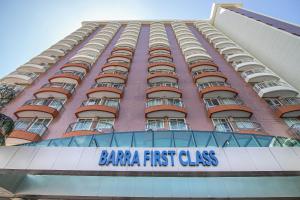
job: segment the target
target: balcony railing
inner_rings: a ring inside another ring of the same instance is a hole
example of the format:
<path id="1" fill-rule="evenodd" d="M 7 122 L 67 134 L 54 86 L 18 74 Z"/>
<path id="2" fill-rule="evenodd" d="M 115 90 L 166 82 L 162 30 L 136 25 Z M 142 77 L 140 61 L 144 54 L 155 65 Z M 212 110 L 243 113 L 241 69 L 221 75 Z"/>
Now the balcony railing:
<path id="1" fill-rule="evenodd" d="M 277 81 L 271 80 L 273 81 L 268 81 L 257 83 L 256 83 L 253 88 L 258 94 L 260 91 L 261 90 L 267 88 L 279 86 L 291 87 L 286 83 L 281 81 Z"/>
<path id="2" fill-rule="evenodd" d="M 162 98 L 158 98 L 156 99 L 149 99 L 146 103 L 146 107 L 149 107 L 161 105 L 169 105 L 181 107 L 184 107 L 183 101 L 179 99 L 172 99 Z"/>
<path id="3" fill-rule="evenodd" d="M 212 99 L 204 99 L 206 107 L 207 108 L 209 108 L 221 105 L 242 105 L 243 103 L 243 101 L 241 99 L 237 98 L 214 98 Z"/>
<path id="4" fill-rule="evenodd" d="M 85 131 L 102 132 L 100 133 L 107 132 L 112 132 L 114 131 L 113 124 L 107 122 L 99 121 L 91 121 L 85 122 L 87 121 L 82 122 L 78 121 L 80 122 L 76 122 L 69 125 L 66 131 L 66 133 L 72 132 L 75 131 Z"/>
<path id="5" fill-rule="evenodd" d="M 43 85 L 42 88 L 62 88 L 70 92 L 71 93 L 73 93 L 75 89 L 75 84 L 64 83 L 58 82 L 54 82 L 52 83 L 48 83 Z"/>
<path id="6" fill-rule="evenodd" d="M 7 76 L 12 76 L 21 75 L 26 76 L 30 78 L 32 80 L 36 79 L 38 75 L 36 73 L 26 72 L 16 71 L 11 73 Z"/>
<path id="7" fill-rule="evenodd" d="M 217 81 L 215 82 L 211 82 L 201 83 L 197 84 L 198 89 L 201 90 L 209 87 L 222 86 L 229 86 L 230 88 L 230 84 L 229 84 L 225 82 Z"/>
<path id="8" fill-rule="evenodd" d="M 15 123 L 16 125 L 14 129 L 15 130 L 21 130 L 27 132 L 36 134 L 41 135 L 42 135 L 46 132 L 48 128 L 47 127 L 44 123 L 36 123 L 38 122 L 30 123 L 23 123 L 20 121 L 16 121 Z M 17 126 L 19 125 L 17 124 L 23 124 L 21 125 Z"/>
<path id="9" fill-rule="evenodd" d="M 192 77 L 193 75 L 193 77 L 198 75 L 201 74 L 208 72 L 217 72 L 217 70 L 215 69 L 204 69 L 197 71 L 193 72 Z"/>
<path id="10" fill-rule="evenodd" d="M 58 112 L 62 107 L 63 109 L 63 100 L 53 99 L 32 99 L 34 100 L 30 100 L 26 101 L 24 105 L 31 105 L 42 106 L 46 106 L 56 109 Z"/>
<path id="11" fill-rule="evenodd" d="M 216 131 L 227 132 L 232 132 L 249 131 L 255 131 L 262 132 L 263 130 L 260 124 L 259 123 L 247 120 L 232 120 L 232 121 L 221 123 L 219 123 L 215 124 L 215 129 Z"/>
<path id="12" fill-rule="evenodd" d="M 55 75 L 64 74 L 69 74 L 74 75 L 80 77 L 80 79 L 83 79 L 84 75 L 84 73 L 72 70 L 60 70 L 54 74 L 57 74 Z"/>
<path id="13" fill-rule="evenodd" d="M 126 76 L 128 75 L 128 72 L 123 71 L 119 70 L 106 70 L 104 71 L 103 71 L 99 74 L 114 74 Z"/>
<path id="14" fill-rule="evenodd" d="M 190 130 L 190 128 L 188 124 L 184 122 L 185 123 L 179 123 L 175 125 L 170 125 L 168 121 L 168 127 L 165 126 L 163 122 L 161 123 L 163 124 L 160 124 L 148 122 L 147 124 L 146 122 L 146 126 L 145 129 L 147 130 L 158 131 L 175 130 Z"/>
<path id="15" fill-rule="evenodd" d="M 289 129 L 289 131 L 293 133 L 295 137 L 300 139 L 300 123 L 295 123 L 297 124 L 293 124 Z"/>
<path id="16" fill-rule="evenodd" d="M 250 75 L 258 73 L 265 73 L 272 74 L 274 73 L 269 70 L 265 69 L 250 69 L 252 70 L 243 71 L 245 72 L 241 73 L 241 75 L 244 79 L 245 78 Z"/>
<path id="17" fill-rule="evenodd" d="M 276 104 L 272 104 L 271 107 L 275 109 L 282 106 L 291 105 L 300 105 L 300 98 L 294 97 L 288 97 L 286 98 L 278 98 L 274 99 L 276 102 Z M 272 100 L 271 98 L 270 101 Z"/>
<path id="18" fill-rule="evenodd" d="M 117 99 L 106 99 L 102 98 L 104 99 L 89 99 L 82 102 L 81 106 L 99 105 L 107 106 L 117 108 L 115 109 L 119 110 L 119 100 Z"/>
<path id="19" fill-rule="evenodd" d="M 149 71 L 149 74 L 161 73 L 172 74 L 170 75 L 175 75 L 177 74 L 173 71 L 165 69 L 155 69 L 157 70 L 153 70 Z"/>
<path id="20" fill-rule="evenodd" d="M 100 83 L 95 83 L 92 87 L 92 88 L 103 87 L 107 87 L 116 88 L 120 90 L 123 90 L 124 88 L 124 84 L 119 83 L 107 82 L 98 82 Z"/>
<path id="21" fill-rule="evenodd" d="M 160 86 L 167 87 L 171 87 L 176 88 L 178 89 L 179 87 L 177 83 L 167 82 L 156 82 L 154 83 L 149 83 L 149 88 L 156 87 L 162 87 Z"/>

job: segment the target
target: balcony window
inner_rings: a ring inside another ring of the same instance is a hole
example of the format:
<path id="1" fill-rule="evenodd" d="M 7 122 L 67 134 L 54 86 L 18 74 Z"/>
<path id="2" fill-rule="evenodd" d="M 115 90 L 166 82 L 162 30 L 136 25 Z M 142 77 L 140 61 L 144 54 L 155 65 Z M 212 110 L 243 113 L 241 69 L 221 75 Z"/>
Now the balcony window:
<path id="1" fill-rule="evenodd" d="M 88 100 L 83 102 L 84 107 L 85 106 L 94 105 L 103 105 L 107 106 L 114 107 L 118 108 L 119 106 L 119 99 L 98 99 L 90 98 L 92 99 L 88 99 Z"/>
<path id="2" fill-rule="evenodd" d="M 169 129 L 172 130 L 188 130 L 188 127 L 185 121 L 185 119 L 169 119 Z"/>
<path id="3" fill-rule="evenodd" d="M 95 131 L 101 131 L 104 129 L 109 129 L 113 128 L 114 120 L 115 119 L 101 119 L 95 120 L 91 118 L 81 118 L 75 123 L 71 124 L 67 130 L 67 132 L 74 131 L 81 131 L 86 130 Z"/>
<path id="4" fill-rule="evenodd" d="M 62 88 L 71 92 L 74 90 L 75 86 L 75 84 L 66 83 L 60 82 L 52 82 L 54 83 L 49 83 L 42 86 L 43 88 L 47 87 L 58 88 Z"/>
<path id="5" fill-rule="evenodd" d="M 215 72 L 218 70 L 214 69 L 204 69 L 197 71 L 193 72 L 193 74 L 191 75 L 195 76 L 203 73 L 210 72 Z"/>
<path id="6" fill-rule="evenodd" d="M 273 108 L 274 108 L 286 105 L 300 105 L 300 99 L 296 97 L 290 97 L 286 98 L 267 98 L 265 99 L 268 104 Z"/>
<path id="7" fill-rule="evenodd" d="M 160 105 L 174 105 L 179 107 L 183 107 L 183 101 L 182 103 L 181 99 L 162 99 L 158 98 L 156 99 L 149 99 L 147 102 L 147 107 L 155 106 Z"/>
<path id="8" fill-rule="evenodd" d="M 72 129 L 72 131 L 88 130 L 90 130 L 90 129 L 92 125 L 92 121 L 94 120 L 90 119 L 79 119 L 77 123 L 75 123 Z"/>
<path id="9" fill-rule="evenodd" d="M 33 99 L 35 100 L 30 100 L 25 103 L 25 105 L 41 105 L 48 106 L 55 109 L 59 111 L 62 108 L 65 101 L 64 99 Z"/>
<path id="10" fill-rule="evenodd" d="M 152 129 L 150 130 L 157 130 L 164 129 L 164 120 L 162 119 L 148 119 L 147 122 L 146 129 L 148 130 Z"/>
<path id="11" fill-rule="evenodd" d="M 22 130 L 27 132 L 34 133 L 39 135 L 43 135 L 47 129 L 47 128 L 51 121 L 51 119 L 47 118 L 40 118 L 36 119 L 28 118 L 21 118 L 15 122 L 15 130 Z"/>
<path id="12" fill-rule="evenodd" d="M 84 74 L 85 73 L 81 72 L 72 70 L 61 70 L 55 73 L 56 75 L 63 74 L 73 74 L 71 75 L 79 76 L 81 80 L 82 78 L 83 80 Z"/>
<path id="13" fill-rule="evenodd" d="M 198 89 L 204 89 L 208 87 L 223 86 L 228 86 L 230 85 L 225 82 L 217 81 L 215 82 L 208 82 L 197 84 Z"/>
<path id="14" fill-rule="evenodd" d="M 97 83 L 93 85 L 93 88 L 100 87 L 111 87 L 116 88 L 122 90 L 124 88 L 124 84 L 119 83 L 107 82 L 101 82 Z"/>
<path id="15" fill-rule="evenodd" d="M 204 101 L 206 105 L 207 108 L 216 106 L 221 105 L 241 105 L 242 103 L 242 101 L 240 99 L 236 98 L 212 98 L 208 99 L 204 99 Z"/>
<path id="16" fill-rule="evenodd" d="M 175 74 L 175 70 L 171 71 L 173 70 L 163 69 L 158 69 L 154 70 L 150 70 L 149 72 L 150 74 L 161 73 Z"/>
<path id="17" fill-rule="evenodd" d="M 117 74 L 126 76 L 128 73 L 120 70 L 116 70 L 108 69 L 110 70 L 106 70 L 100 73 L 101 74 Z"/>
<path id="18" fill-rule="evenodd" d="M 178 84 L 177 83 L 167 82 L 156 82 L 154 83 L 149 83 L 149 87 L 158 87 L 162 86 L 167 87 L 171 87 L 178 88 Z"/>
<path id="19" fill-rule="evenodd" d="M 216 131 L 227 132 L 236 132 L 240 131 L 249 130 L 261 131 L 262 129 L 260 125 L 260 124 L 257 123 L 252 121 L 248 118 L 212 118 L 213 124 L 215 125 L 215 129 Z"/>

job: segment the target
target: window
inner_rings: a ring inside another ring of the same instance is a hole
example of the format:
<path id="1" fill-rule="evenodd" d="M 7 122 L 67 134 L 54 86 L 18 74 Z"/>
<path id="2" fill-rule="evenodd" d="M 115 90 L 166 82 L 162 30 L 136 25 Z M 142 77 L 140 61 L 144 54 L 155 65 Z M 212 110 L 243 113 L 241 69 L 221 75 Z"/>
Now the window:
<path id="1" fill-rule="evenodd" d="M 15 126 L 14 129 L 19 130 L 26 130 L 27 128 L 30 124 L 32 120 L 33 119 L 19 119 L 19 120 L 15 122 Z"/>
<path id="2" fill-rule="evenodd" d="M 254 125 L 256 124 L 254 123 L 247 118 L 237 118 L 235 119 L 235 123 L 237 127 L 237 128 L 242 129 L 253 129 L 258 128 Z"/>
<path id="3" fill-rule="evenodd" d="M 114 121 L 113 119 L 102 119 L 98 120 L 98 121 L 96 125 L 96 130 L 102 131 L 100 130 L 104 129 L 109 129 L 113 127 Z"/>
<path id="4" fill-rule="evenodd" d="M 169 119 L 169 124 L 170 130 L 188 130 L 187 124 L 185 123 L 185 119 Z"/>
<path id="5" fill-rule="evenodd" d="M 146 129 L 148 130 L 150 129 L 155 130 L 164 129 L 164 120 L 162 119 L 149 119 L 148 118 L 147 123 Z"/>
<path id="6" fill-rule="evenodd" d="M 271 99 L 266 99 L 266 101 L 270 106 L 275 107 L 281 106 L 281 103 L 278 99 L 272 98 L 273 99 L 269 98 Z"/>
<path id="7" fill-rule="evenodd" d="M 72 131 L 83 130 L 91 130 L 92 123 L 92 119 L 78 119 L 78 122 L 73 127 Z"/>
<path id="8" fill-rule="evenodd" d="M 41 135 L 45 132 L 51 120 L 52 119 L 36 119 L 31 125 L 28 129 L 28 132 L 35 133 Z"/>
<path id="9" fill-rule="evenodd" d="M 290 127 L 291 127 L 295 124 L 300 124 L 300 120 L 297 118 L 283 118 L 284 122 Z"/>
<path id="10" fill-rule="evenodd" d="M 60 110 L 62 108 L 64 101 L 65 100 L 54 100 L 56 99 L 53 100 L 50 102 L 49 107 L 51 107 L 57 110 Z"/>
<path id="11" fill-rule="evenodd" d="M 215 125 L 215 129 L 216 131 L 227 132 L 231 132 L 232 130 L 232 128 L 230 124 L 228 119 L 224 118 L 212 118 L 213 124 Z"/>

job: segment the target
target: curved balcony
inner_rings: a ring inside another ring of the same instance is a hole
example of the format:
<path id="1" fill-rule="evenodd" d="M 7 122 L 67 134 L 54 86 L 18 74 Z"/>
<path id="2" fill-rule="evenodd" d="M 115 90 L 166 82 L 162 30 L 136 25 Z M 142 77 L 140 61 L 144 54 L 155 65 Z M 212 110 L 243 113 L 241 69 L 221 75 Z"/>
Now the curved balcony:
<path id="1" fill-rule="evenodd" d="M 88 43 L 83 47 L 86 48 L 90 48 L 100 50 L 104 49 L 104 45 L 100 43 L 92 42 Z"/>
<path id="2" fill-rule="evenodd" d="M 171 55 L 171 51 L 169 47 L 165 47 L 161 46 L 162 47 L 154 47 L 149 49 L 149 54 L 152 55 L 162 55 L 166 54 L 167 55 Z"/>
<path id="3" fill-rule="evenodd" d="M 149 99 L 146 104 L 145 114 L 146 118 L 162 118 L 166 117 L 173 118 L 181 118 L 186 117 L 187 113 L 182 101 L 178 99 Z"/>
<path id="4" fill-rule="evenodd" d="M 254 61 L 255 62 L 251 61 L 249 62 L 237 63 L 233 63 L 233 65 L 232 65 L 235 69 L 236 71 L 241 72 L 254 69 L 254 70 L 258 69 L 256 70 L 261 70 L 265 69 L 265 66 L 261 64 Z"/>
<path id="5" fill-rule="evenodd" d="M 54 56 L 53 58 L 57 57 L 56 58 L 66 55 L 65 54 L 66 52 L 62 50 L 58 49 L 50 48 L 48 50 L 44 51 L 41 55 L 50 57 Z"/>
<path id="6" fill-rule="evenodd" d="M 124 87 L 124 84 L 108 82 L 102 82 L 98 83 L 95 83 L 87 92 L 88 99 L 89 98 L 122 98 L 123 91 Z"/>
<path id="7" fill-rule="evenodd" d="M 147 98 L 180 98 L 182 97 L 182 93 L 180 89 L 179 88 L 177 83 L 163 82 L 159 82 L 155 83 L 150 83 L 148 89 L 146 89 L 146 94 Z"/>
<path id="8" fill-rule="evenodd" d="M 216 37 L 223 36 L 225 36 L 223 34 L 215 30 L 212 30 L 212 31 L 206 34 L 205 37 L 209 40 Z"/>
<path id="9" fill-rule="evenodd" d="M 122 47 L 115 47 L 112 52 L 112 55 L 120 55 L 131 56 L 131 59 L 134 53 L 134 50 L 130 48 Z"/>
<path id="10" fill-rule="evenodd" d="M 90 70 L 91 66 L 89 63 L 82 61 L 80 62 L 72 62 L 64 64 L 60 69 L 63 70 L 74 71 L 83 72 L 81 73 L 86 73 Z"/>
<path id="11" fill-rule="evenodd" d="M 130 69 L 130 67 L 128 63 L 107 63 L 103 65 L 102 68 L 103 71 L 121 71 L 125 73 L 129 71 Z"/>
<path id="12" fill-rule="evenodd" d="M 42 73 L 48 70 L 50 66 L 46 64 L 39 64 L 27 63 L 23 65 L 21 65 L 21 66 L 17 68 L 17 71 L 25 72 L 29 73 L 33 72 L 34 73 Z"/>
<path id="13" fill-rule="evenodd" d="M 54 76 L 51 77 L 47 80 L 52 83 L 56 82 L 65 83 L 76 84 L 76 85 L 80 83 L 84 76 L 84 73 L 72 70 L 61 70 L 57 72 L 56 72 Z"/>
<path id="14" fill-rule="evenodd" d="M 230 55 L 237 54 L 241 54 L 245 52 L 239 47 L 237 46 L 233 46 L 235 47 L 230 47 L 224 48 L 220 50 L 220 54 L 225 55 L 227 57 Z"/>
<path id="15" fill-rule="evenodd" d="M 74 46 L 78 44 L 78 41 L 70 38 L 65 38 L 60 41 L 61 42 L 62 42 L 70 45 L 74 47 Z"/>
<path id="16" fill-rule="evenodd" d="M 157 62 L 155 63 L 150 63 L 148 66 L 148 72 L 151 71 L 163 70 L 170 71 L 175 71 L 176 67 L 175 69 L 175 64 L 173 63 L 161 62 Z"/>
<path id="17" fill-rule="evenodd" d="M 211 59 L 211 58 L 208 54 L 204 53 L 196 53 L 198 54 L 193 54 L 185 57 L 186 62 L 190 65 L 201 61 L 210 61 Z"/>
<path id="18" fill-rule="evenodd" d="M 83 53 L 81 54 L 77 54 L 70 59 L 72 61 L 82 61 L 92 64 L 96 61 L 97 57 L 98 56 L 91 54 L 87 54 Z"/>
<path id="19" fill-rule="evenodd" d="M 190 65 L 189 66 L 189 70 L 193 73 L 198 71 L 207 70 L 213 70 L 217 71 L 218 70 L 218 66 L 214 63 L 210 61 L 201 61 L 194 63 Z"/>
<path id="20" fill-rule="evenodd" d="M 37 98 L 48 98 L 65 99 L 70 98 L 75 89 L 75 84 L 63 83 L 48 83 L 44 85 L 36 92 L 35 91 L 34 96 Z"/>
<path id="21" fill-rule="evenodd" d="M 113 54 L 115 55 L 111 55 L 107 60 L 108 63 L 114 63 L 112 62 L 123 63 L 131 63 L 132 57 L 133 56 L 128 56 L 120 54 L 116 55 L 118 54 Z"/>
<path id="22" fill-rule="evenodd" d="M 127 41 L 120 41 L 114 46 L 118 47 L 122 47 L 135 49 L 136 43 L 131 42 Z"/>
<path id="23" fill-rule="evenodd" d="M 75 33 L 71 34 L 65 38 L 75 39 L 74 40 L 78 41 L 78 42 L 83 40 L 84 38 L 84 37 Z"/>
<path id="24" fill-rule="evenodd" d="M 197 71 L 193 73 L 193 76 L 194 82 L 200 84 L 198 83 L 213 82 L 226 82 L 227 78 L 223 73 L 213 70 L 215 69 L 211 70 L 205 69 L 206 70 Z"/>
<path id="25" fill-rule="evenodd" d="M 65 133 L 64 137 L 68 137 L 79 136 L 96 134 L 109 133 L 110 133 L 114 131 L 113 125 L 109 123 L 102 122 L 96 121 L 92 121 L 89 126 L 79 121 L 80 122 L 76 122 L 69 125 Z"/>
<path id="26" fill-rule="evenodd" d="M 50 47 L 54 49 L 59 49 L 65 51 L 66 52 L 72 49 L 73 47 L 70 45 L 62 42 L 58 42 L 58 43 Z"/>
<path id="27" fill-rule="evenodd" d="M 275 112 L 275 115 L 278 117 L 289 117 L 296 118 L 300 117 L 300 99 L 296 97 L 292 97 L 290 98 L 280 98 L 270 99 L 266 99 L 267 102 L 274 102 L 275 100 L 276 104 L 271 105 Z"/>
<path id="28" fill-rule="evenodd" d="M 194 46 L 195 47 L 191 47 L 183 49 L 182 51 L 185 57 L 191 55 L 196 54 L 200 54 L 198 53 L 202 54 L 205 54 L 206 52 L 207 51 L 203 48 L 199 46 L 198 47 Z"/>
<path id="29" fill-rule="evenodd" d="M 298 95 L 299 93 L 298 91 L 285 82 L 279 81 L 266 81 L 264 82 L 256 83 L 253 88 L 257 93 L 260 97 L 294 97 Z"/>
<path id="30" fill-rule="evenodd" d="M 201 47 L 199 48 L 203 47 L 197 42 L 195 41 L 191 41 L 189 42 L 182 43 L 181 42 L 180 47 L 184 52 L 186 49 L 192 48 L 196 48 Z"/>
<path id="31" fill-rule="evenodd" d="M 244 119 L 246 120 L 232 120 L 228 122 L 223 123 L 219 123 L 215 125 L 215 131 L 226 132 L 236 132 L 248 134 L 257 134 L 262 135 L 260 134 L 265 134 L 263 129 L 259 123 L 251 121 Z"/>
<path id="32" fill-rule="evenodd" d="M 266 81 L 278 81 L 280 78 L 272 72 L 270 70 L 264 69 L 250 69 L 252 70 L 248 70 L 241 73 L 242 78 L 244 78 L 246 82 L 253 83 L 261 82 Z"/>
<path id="33" fill-rule="evenodd" d="M 240 54 L 235 54 L 231 55 L 226 58 L 227 62 L 232 63 L 248 62 L 254 61 L 254 58 L 248 54 L 242 53 L 238 53 Z"/>
<path id="34" fill-rule="evenodd" d="M 173 57 L 171 55 L 165 54 L 158 54 L 154 55 L 150 55 L 148 59 L 148 61 L 150 64 L 153 63 L 158 63 L 156 62 L 160 63 L 162 62 L 165 63 L 172 63 L 173 61 Z"/>
<path id="35" fill-rule="evenodd" d="M 34 100 L 29 100 L 22 106 L 17 109 L 15 113 L 14 113 L 16 117 L 20 118 L 21 117 L 27 117 L 36 118 L 34 117 L 41 118 L 55 118 L 63 107 L 63 105 L 62 100 L 54 99 L 32 99 Z"/>
<path id="36" fill-rule="evenodd" d="M 178 78 L 175 72 L 167 70 L 157 70 L 153 71 L 150 71 L 147 77 L 147 81 L 148 83 L 163 82 L 168 82 L 177 83 L 178 79 Z"/>
<path id="37" fill-rule="evenodd" d="M 94 38 L 88 42 L 95 43 L 99 43 L 105 46 L 110 40 L 110 37 L 96 37 Z"/>
<path id="38" fill-rule="evenodd" d="M 38 76 L 38 75 L 34 73 L 26 72 L 15 71 L 10 74 L 6 76 L 1 79 L 1 82 L 3 82 L 7 84 L 25 84 L 31 84 Z"/>
<path id="39" fill-rule="evenodd" d="M 84 101 L 81 105 L 76 111 L 75 114 L 77 118 L 94 118 L 98 117 L 101 118 L 101 117 L 106 118 L 115 118 L 118 116 L 119 106 L 119 100 L 115 99 L 91 99 Z"/>
<path id="40" fill-rule="evenodd" d="M 222 41 L 214 44 L 214 47 L 220 51 L 220 50 L 230 47 L 236 47 L 236 44 L 234 42 L 228 41 Z"/>
<path id="41" fill-rule="evenodd" d="M 32 124 L 28 124 L 27 126 L 21 127 L 16 127 L 11 133 L 6 140 L 6 145 L 9 146 L 22 144 L 32 142 L 36 142 L 41 140 L 41 136 L 46 133 L 47 129 L 47 125 L 46 127 L 43 123 L 35 123 L 33 129 Z"/>
<path id="42" fill-rule="evenodd" d="M 58 58 L 54 56 L 50 56 L 41 55 L 37 56 L 30 60 L 29 62 L 35 64 L 47 63 L 48 64 L 54 64 L 58 59 Z"/>
<path id="43" fill-rule="evenodd" d="M 229 38 L 228 38 L 224 36 L 217 36 L 213 37 L 208 41 L 213 44 L 224 41 L 230 41 Z"/>
<path id="44" fill-rule="evenodd" d="M 104 82 L 122 83 L 126 83 L 127 79 L 127 72 L 115 70 L 106 70 L 102 72 L 95 78 L 95 80 L 97 83 Z"/>
<path id="45" fill-rule="evenodd" d="M 227 83 L 223 82 L 208 82 L 204 83 L 198 84 L 197 85 L 199 91 L 199 94 L 201 98 L 215 98 L 219 97 L 228 98 L 232 98 L 237 96 L 238 92 Z"/>
<path id="46" fill-rule="evenodd" d="M 213 98 L 211 99 L 204 99 L 209 118 L 210 117 L 226 118 L 229 117 L 244 117 L 249 118 L 253 115 L 251 109 L 244 105 L 242 101 L 240 99 L 236 98 Z"/>
<path id="47" fill-rule="evenodd" d="M 150 48 L 160 47 L 165 46 L 169 46 L 169 42 L 166 40 L 155 40 L 149 43 L 149 45 Z"/>

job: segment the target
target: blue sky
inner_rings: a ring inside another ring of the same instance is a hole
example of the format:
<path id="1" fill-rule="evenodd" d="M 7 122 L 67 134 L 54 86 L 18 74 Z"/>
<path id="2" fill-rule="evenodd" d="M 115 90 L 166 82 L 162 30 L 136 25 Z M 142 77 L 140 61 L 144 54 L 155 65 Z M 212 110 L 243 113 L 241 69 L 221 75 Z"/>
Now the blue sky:
<path id="1" fill-rule="evenodd" d="M 0 34 L 1 42 L 0 65 L 0 78 L 13 71 L 13 70 L 52 45 L 79 27 L 81 21 L 88 20 L 129 19 L 207 19 L 210 14 L 212 2 L 234 2 L 230 1 L 192 0 L 0 0 L 0 19 L 1 29 Z M 236 2 L 240 2 L 244 4 L 244 8 L 271 16 L 300 25 L 300 0 L 241 0 Z"/>

